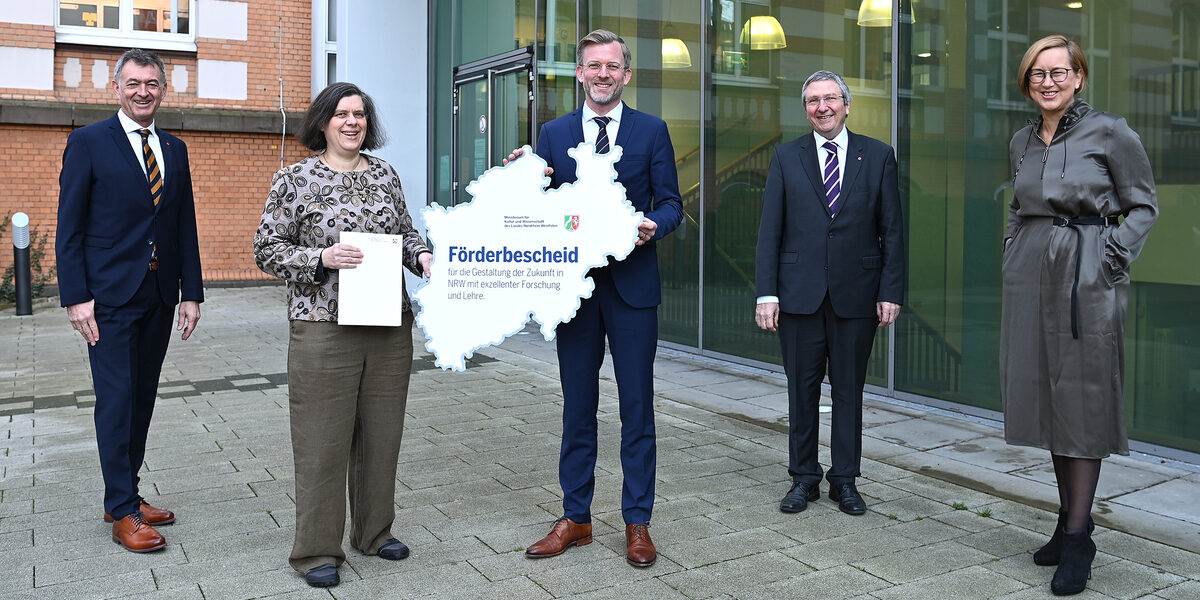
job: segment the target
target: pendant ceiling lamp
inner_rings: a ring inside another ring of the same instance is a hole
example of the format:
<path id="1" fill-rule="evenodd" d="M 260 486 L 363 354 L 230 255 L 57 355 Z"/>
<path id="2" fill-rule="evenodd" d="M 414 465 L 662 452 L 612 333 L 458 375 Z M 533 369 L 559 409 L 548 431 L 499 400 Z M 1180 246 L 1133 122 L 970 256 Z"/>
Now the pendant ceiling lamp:
<path id="1" fill-rule="evenodd" d="M 662 39 L 662 67 L 665 69 L 681 69 L 691 67 L 691 63 L 690 54 L 686 45 L 682 40 L 676 37 L 671 37 Z"/>
<path id="2" fill-rule="evenodd" d="M 787 48 L 785 33 L 779 21 L 772 16 L 753 16 L 744 24 L 740 36 L 740 41 L 743 47 L 747 47 L 751 50 L 775 50 Z"/>
<path id="3" fill-rule="evenodd" d="M 859 10 L 857 24 L 863 27 L 890 27 L 892 24 L 892 0 L 862 0 Z M 915 14 L 913 14 L 908 22 L 912 23 L 916 23 Z"/>

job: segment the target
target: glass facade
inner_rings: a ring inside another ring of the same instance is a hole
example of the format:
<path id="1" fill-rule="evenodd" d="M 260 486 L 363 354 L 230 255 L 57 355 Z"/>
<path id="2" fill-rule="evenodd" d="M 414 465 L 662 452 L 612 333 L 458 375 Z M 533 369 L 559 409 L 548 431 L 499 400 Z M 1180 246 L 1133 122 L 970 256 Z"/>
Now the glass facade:
<path id="1" fill-rule="evenodd" d="M 1011 188 L 1007 149 L 1012 134 L 1038 113 L 1014 84 L 1017 65 L 1029 43 L 1052 32 L 1077 38 L 1087 53 L 1092 73 L 1082 96 L 1099 109 L 1123 115 L 1142 138 L 1154 167 L 1162 215 L 1133 271 L 1127 329 L 1125 400 L 1131 438 L 1164 451 L 1200 452 L 1200 413 L 1186 408 L 1200 405 L 1200 295 L 1200 172 L 1193 167 L 1200 148 L 1200 1 L 1186 0 L 966 0 L 899 0 L 881 14 L 861 0 L 666 0 L 654 3 L 631 0 L 457 0 L 432 3 L 432 107 L 431 202 L 454 203 L 454 165 L 481 160 L 468 143 L 454 144 L 455 121 L 475 127 L 485 106 L 522 104 L 511 83 L 493 79 L 491 100 L 481 100 L 478 82 L 469 98 L 456 96 L 455 67 L 532 46 L 532 103 L 512 114 L 535 114 L 532 130 L 581 102 L 573 72 L 576 39 L 594 28 L 608 28 L 624 37 L 633 55 L 633 77 L 623 97 L 630 106 L 665 118 L 674 142 L 685 216 L 679 230 L 658 245 L 664 281 L 660 334 L 665 341 L 746 363 L 779 364 L 778 339 L 754 327 L 754 256 L 763 184 L 773 146 L 811 131 L 799 95 L 804 79 L 818 68 L 842 73 L 853 93 L 848 128 L 891 143 L 897 150 L 908 254 L 907 299 L 899 322 L 877 337 L 868 383 L 875 391 L 907 399 L 929 398 L 984 410 L 1000 410 L 998 363 L 1001 246 Z M 498 123 L 494 139 L 532 143 L 519 127 Z M 480 167 L 500 162 L 494 152 Z"/>

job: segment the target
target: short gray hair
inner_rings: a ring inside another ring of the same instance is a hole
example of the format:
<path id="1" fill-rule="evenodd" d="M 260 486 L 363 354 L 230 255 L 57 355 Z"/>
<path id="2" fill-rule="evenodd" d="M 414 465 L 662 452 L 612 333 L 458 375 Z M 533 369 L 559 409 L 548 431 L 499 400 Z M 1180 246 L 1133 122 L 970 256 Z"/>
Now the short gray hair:
<path id="1" fill-rule="evenodd" d="M 165 64 L 159 56 L 152 52 L 135 48 L 127 51 L 123 54 L 116 64 L 113 75 L 113 82 L 120 84 L 120 77 L 121 71 L 127 62 L 131 61 L 140 66 L 146 66 L 153 65 L 157 67 L 159 72 L 161 85 L 165 87 L 166 83 Z"/>
<path id="2" fill-rule="evenodd" d="M 631 53 L 623 39 L 618 35 L 610 31 L 602 29 L 598 29 L 581 38 L 577 46 L 576 54 L 577 66 L 583 66 L 583 54 L 586 47 L 593 45 L 606 45 L 615 42 L 619 42 L 623 53 L 624 68 L 629 69 L 631 64 Z"/>
<path id="3" fill-rule="evenodd" d="M 848 105 L 852 102 L 851 93 L 847 85 L 841 76 L 831 71 L 825 70 L 818 70 L 808 77 L 803 85 L 801 94 L 802 100 L 807 100 L 806 92 L 809 85 L 814 82 L 819 81 L 833 81 L 838 84 L 841 90 L 845 104 Z"/>

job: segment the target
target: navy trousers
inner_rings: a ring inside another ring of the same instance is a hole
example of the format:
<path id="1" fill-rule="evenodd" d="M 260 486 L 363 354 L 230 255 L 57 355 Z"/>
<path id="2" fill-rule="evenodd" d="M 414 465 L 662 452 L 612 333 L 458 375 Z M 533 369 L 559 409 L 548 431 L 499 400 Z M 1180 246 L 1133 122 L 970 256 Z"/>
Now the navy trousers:
<path id="1" fill-rule="evenodd" d="M 877 318 L 843 318 L 836 316 L 827 295 L 816 313 L 805 315 L 780 312 L 779 333 L 783 363 L 788 382 L 789 410 L 789 473 L 794 483 L 820 484 L 822 469 L 818 462 L 819 408 L 822 381 L 828 366 L 832 403 L 831 442 L 831 467 L 826 477 L 831 484 L 852 483 L 860 475 L 862 415 L 862 398 L 868 362 L 878 322 Z"/>
<path id="2" fill-rule="evenodd" d="M 595 480 L 594 472 L 597 454 L 597 423 L 599 371 L 603 362 L 606 336 L 617 380 L 621 423 L 622 511 L 625 523 L 648 523 L 651 517 L 655 489 L 656 445 L 653 408 L 653 365 L 657 347 L 657 307 L 635 308 L 626 303 L 616 290 L 609 269 L 605 267 L 590 271 L 595 284 L 593 296 L 583 300 L 575 318 L 557 327 L 557 349 L 564 400 L 563 431 L 559 469 L 565 516 L 578 523 L 590 522 Z"/>
<path id="3" fill-rule="evenodd" d="M 89 355 L 96 398 L 94 416 L 100 460 L 105 487 L 104 509 L 118 520 L 136 511 L 142 499 L 138 490 L 138 472 L 144 459 L 147 435 L 154 407 L 161 368 L 169 342 L 174 307 L 163 303 L 159 293 L 156 274 L 149 271 L 137 292 L 126 304 L 116 307 L 95 303 L 94 310 L 100 338 L 96 346 L 89 346 Z"/>

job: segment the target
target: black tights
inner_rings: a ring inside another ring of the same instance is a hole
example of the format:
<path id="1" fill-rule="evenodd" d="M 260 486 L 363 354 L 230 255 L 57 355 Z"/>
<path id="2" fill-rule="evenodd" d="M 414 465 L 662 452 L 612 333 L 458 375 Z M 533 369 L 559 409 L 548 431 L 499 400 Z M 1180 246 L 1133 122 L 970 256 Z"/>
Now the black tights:
<path id="1" fill-rule="evenodd" d="M 1066 532 L 1079 533 L 1085 530 L 1095 497 L 1102 460 L 1070 457 L 1051 454 L 1057 482 L 1062 510 L 1067 513 Z"/>

